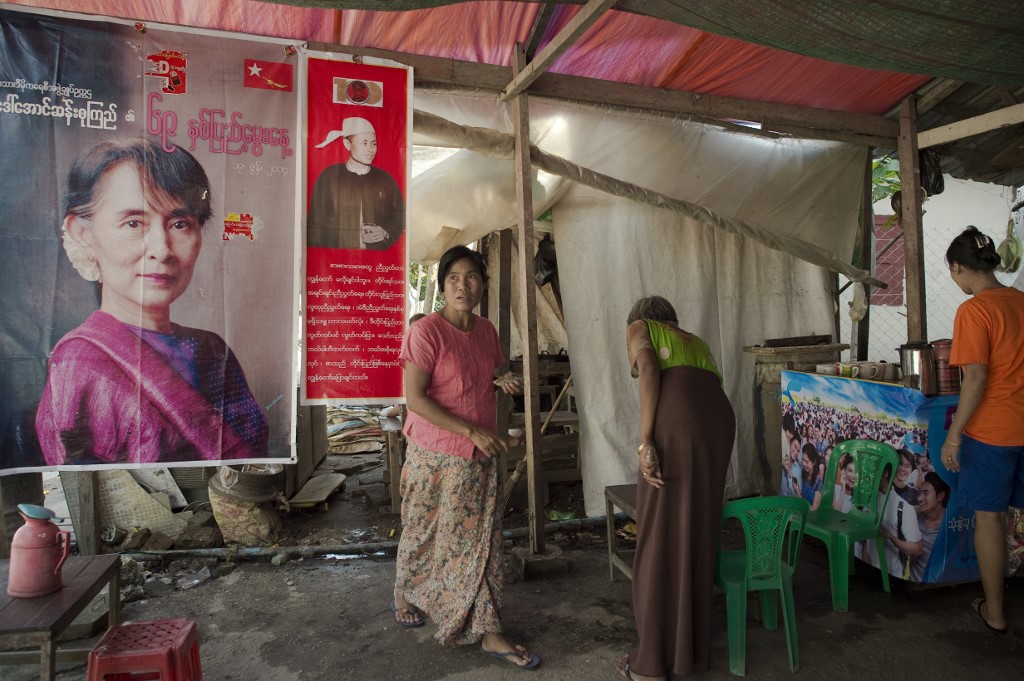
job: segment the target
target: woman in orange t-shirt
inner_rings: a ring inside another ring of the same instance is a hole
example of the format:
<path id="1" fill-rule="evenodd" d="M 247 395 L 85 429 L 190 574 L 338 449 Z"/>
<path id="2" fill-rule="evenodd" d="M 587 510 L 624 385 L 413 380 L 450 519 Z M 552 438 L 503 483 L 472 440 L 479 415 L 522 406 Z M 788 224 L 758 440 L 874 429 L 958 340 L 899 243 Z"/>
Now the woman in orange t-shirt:
<path id="1" fill-rule="evenodd" d="M 1024 292 L 1002 285 L 993 274 L 1001 260 L 989 238 L 972 225 L 952 241 L 945 256 L 953 280 L 971 299 L 960 305 L 956 314 L 950 364 L 962 367 L 963 379 L 959 403 L 942 450 L 942 460 L 947 469 L 960 473 L 957 488 L 962 506 L 975 512 L 974 542 L 985 597 L 973 600 L 972 607 L 989 629 L 1002 634 L 1007 631 L 1004 603 L 1004 578 L 1007 560 L 1005 536 L 1007 506 L 1024 506 Z"/>

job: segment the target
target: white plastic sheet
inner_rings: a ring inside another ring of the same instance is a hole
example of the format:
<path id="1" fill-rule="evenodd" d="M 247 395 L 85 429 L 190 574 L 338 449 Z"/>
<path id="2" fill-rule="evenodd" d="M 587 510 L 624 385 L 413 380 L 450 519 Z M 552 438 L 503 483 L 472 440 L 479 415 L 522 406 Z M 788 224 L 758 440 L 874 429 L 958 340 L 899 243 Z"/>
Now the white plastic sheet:
<path id="1" fill-rule="evenodd" d="M 725 387 L 737 414 L 737 443 L 726 492 L 730 497 L 759 491 L 759 480 L 754 460 L 752 404 L 753 359 L 741 349 L 773 337 L 831 332 L 832 308 L 826 271 L 793 256 L 669 211 L 543 175 L 535 186 L 535 214 L 552 205 L 567 336 L 581 421 L 585 496 L 588 515 L 603 513 L 603 486 L 635 480 L 638 403 L 625 358 L 625 317 L 636 298 L 659 293 L 675 304 L 683 326 L 708 341 L 725 375 Z M 757 226 L 781 245 L 806 244 L 809 250 L 848 264 L 857 231 L 867 150 L 838 143 L 782 140 L 732 133 L 708 125 L 531 100 L 531 139 L 538 148 L 595 171 Z M 496 144 L 490 155 L 461 152 L 448 160 L 439 177 L 426 173 L 413 180 L 412 257 L 431 260 L 453 243 L 466 243 L 491 230 L 514 225 L 516 215 L 513 167 Z M 418 95 L 413 107 L 464 125 L 511 133 L 507 112 L 491 98 Z M 416 132 L 416 143 L 447 144 L 453 143 Z"/>

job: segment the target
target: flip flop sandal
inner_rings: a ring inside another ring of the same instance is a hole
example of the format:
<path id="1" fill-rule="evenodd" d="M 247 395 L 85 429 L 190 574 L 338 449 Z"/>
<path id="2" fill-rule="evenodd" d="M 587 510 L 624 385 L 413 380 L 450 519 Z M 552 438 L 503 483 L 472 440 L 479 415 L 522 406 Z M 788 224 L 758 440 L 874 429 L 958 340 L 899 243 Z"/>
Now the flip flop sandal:
<path id="1" fill-rule="evenodd" d="M 517 668 L 523 670 L 534 670 L 540 665 L 540 660 L 536 655 L 513 650 L 504 653 L 488 651 L 481 646 L 481 652 L 489 656 L 495 657 L 503 660 Z M 530 661 L 524 665 L 519 664 L 510 658 L 521 658 L 525 654 L 530 654 Z"/>
<path id="2" fill-rule="evenodd" d="M 417 628 L 423 626 L 425 623 L 423 612 L 413 605 L 411 605 L 411 609 L 398 608 L 395 601 L 392 601 L 389 607 L 391 611 L 396 617 L 395 622 L 404 628 Z M 399 611 L 408 613 L 418 619 L 412 622 L 405 622 L 398 619 L 397 615 Z"/>
<path id="3" fill-rule="evenodd" d="M 1006 634 L 1008 630 L 1008 627 L 998 628 L 991 625 L 982 613 L 982 607 L 986 601 L 985 597 L 972 601 L 971 606 L 988 629 L 999 634 Z"/>

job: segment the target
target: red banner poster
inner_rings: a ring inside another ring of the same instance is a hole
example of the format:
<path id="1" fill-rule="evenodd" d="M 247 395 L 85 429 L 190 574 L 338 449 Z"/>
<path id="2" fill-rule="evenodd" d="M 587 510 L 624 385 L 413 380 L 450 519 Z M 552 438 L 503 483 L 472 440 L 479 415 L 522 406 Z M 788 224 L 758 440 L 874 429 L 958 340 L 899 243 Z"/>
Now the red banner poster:
<path id="1" fill-rule="evenodd" d="M 304 402 L 312 404 L 343 403 L 377 404 L 402 400 L 402 372 L 398 357 L 406 321 L 406 235 L 411 126 L 411 69 L 397 65 L 355 63 L 308 57 L 306 204 L 304 219 L 306 228 Z"/>

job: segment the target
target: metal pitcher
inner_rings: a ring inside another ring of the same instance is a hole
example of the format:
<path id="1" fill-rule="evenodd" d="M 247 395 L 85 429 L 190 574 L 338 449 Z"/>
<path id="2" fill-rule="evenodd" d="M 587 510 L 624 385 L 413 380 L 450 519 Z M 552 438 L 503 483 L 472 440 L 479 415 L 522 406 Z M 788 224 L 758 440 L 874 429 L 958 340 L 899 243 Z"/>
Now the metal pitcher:
<path id="1" fill-rule="evenodd" d="M 937 391 L 934 354 L 933 346 L 925 341 L 918 341 L 904 344 L 899 347 L 901 369 L 905 385 L 916 388 L 926 395 L 934 395 Z"/>

